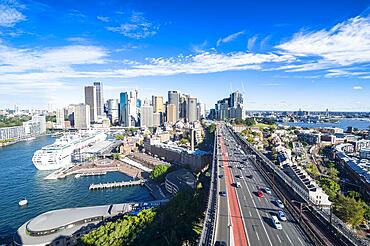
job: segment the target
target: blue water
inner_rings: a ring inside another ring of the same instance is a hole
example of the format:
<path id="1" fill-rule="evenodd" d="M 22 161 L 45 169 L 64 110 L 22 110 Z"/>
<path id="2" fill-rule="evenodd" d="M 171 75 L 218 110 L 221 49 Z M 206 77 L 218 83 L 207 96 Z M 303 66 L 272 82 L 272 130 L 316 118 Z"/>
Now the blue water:
<path id="1" fill-rule="evenodd" d="M 135 187 L 98 191 L 89 191 L 88 188 L 91 183 L 108 182 L 124 180 L 128 180 L 131 178 L 119 172 L 113 172 L 103 176 L 82 177 L 77 179 L 72 176 L 65 179 L 57 180 L 43 180 L 50 171 L 39 171 L 33 165 L 31 159 L 34 152 L 43 146 L 51 143 L 56 139 L 46 136 L 33 141 L 23 142 L 0 148 L 0 241 L 2 236 L 8 236 L 15 232 L 23 223 L 39 214 L 50 210 L 64 208 L 120 203 L 130 201 L 140 201 L 153 200 L 148 190 L 144 187 Z M 24 208 L 18 207 L 18 202 L 23 197 L 27 198 L 29 202 L 28 206 Z"/>
<path id="2" fill-rule="evenodd" d="M 346 130 L 348 126 L 352 126 L 353 128 L 364 129 L 369 129 L 370 124 L 370 120 L 368 119 L 364 120 L 354 119 L 342 119 L 335 123 L 316 123 L 296 122 L 285 122 L 281 125 L 296 126 L 308 128 L 317 128 L 332 127 L 336 127 L 341 128 L 344 130 Z"/>

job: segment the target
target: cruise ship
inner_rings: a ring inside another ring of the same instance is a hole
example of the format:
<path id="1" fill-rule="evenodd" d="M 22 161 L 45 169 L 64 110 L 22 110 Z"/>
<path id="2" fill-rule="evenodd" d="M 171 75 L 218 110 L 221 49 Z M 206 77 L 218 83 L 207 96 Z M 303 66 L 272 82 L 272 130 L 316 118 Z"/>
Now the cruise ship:
<path id="1" fill-rule="evenodd" d="M 82 149 L 97 142 L 104 141 L 107 136 L 104 132 L 92 131 L 81 131 L 74 134 L 69 134 L 61 137 L 57 139 L 53 144 L 45 146 L 41 149 L 36 151 L 33 156 L 32 161 L 35 166 L 38 170 L 53 170 L 68 166 L 72 163 L 72 154 L 75 150 Z"/>

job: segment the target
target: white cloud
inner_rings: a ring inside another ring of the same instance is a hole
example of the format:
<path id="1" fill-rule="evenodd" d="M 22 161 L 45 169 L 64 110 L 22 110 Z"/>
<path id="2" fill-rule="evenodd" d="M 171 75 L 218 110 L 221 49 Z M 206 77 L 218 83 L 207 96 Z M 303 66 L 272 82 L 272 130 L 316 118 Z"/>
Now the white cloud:
<path id="1" fill-rule="evenodd" d="M 254 36 L 248 39 L 247 46 L 248 51 L 252 51 L 256 41 L 258 37 L 257 35 Z"/>
<path id="2" fill-rule="evenodd" d="M 127 37 L 135 39 L 141 39 L 153 36 L 156 34 L 159 28 L 159 25 L 154 24 L 145 18 L 143 13 L 134 11 L 131 15 L 128 22 L 122 24 L 118 26 L 108 27 L 105 28 L 110 31 L 119 33 Z"/>
<path id="3" fill-rule="evenodd" d="M 328 30 L 324 30 L 308 33 L 301 32 L 294 35 L 293 39 L 276 46 L 283 54 L 290 54 L 299 57 L 310 58 L 311 63 L 331 65 L 332 67 L 339 66 L 346 66 L 354 64 L 370 62 L 370 16 L 364 17 L 358 16 L 338 24 Z M 317 68 L 313 66 L 311 70 L 315 70 Z M 327 66 L 322 67 L 327 69 Z"/>
<path id="4" fill-rule="evenodd" d="M 364 88 L 361 86 L 353 86 L 353 88 L 351 89 L 356 90 L 361 90 Z"/>
<path id="5" fill-rule="evenodd" d="M 11 27 L 15 25 L 17 23 L 26 19 L 26 18 L 22 13 L 18 11 L 14 5 L 15 4 L 4 3 L 0 3 L 0 26 L 7 27 Z"/>
<path id="6" fill-rule="evenodd" d="M 110 18 L 105 16 L 97 16 L 97 19 L 103 22 L 109 22 L 110 20 Z"/>
<path id="7" fill-rule="evenodd" d="M 223 43 L 227 43 L 232 41 L 234 40 L 245 33 L 244 29 L 243 31 L 237 32 L 229 35 L 225 37 L 221 38 L 217 41 L 217 46 L 219 46 Z"/>
<path id="8" fill-rule="evenodd" d="M 89 40 L 83 37 L 69 37 L 71 38 L 67 38 L 66 40 L 72 42 L 78 42 L 80 43 L 88 41 Z"/>

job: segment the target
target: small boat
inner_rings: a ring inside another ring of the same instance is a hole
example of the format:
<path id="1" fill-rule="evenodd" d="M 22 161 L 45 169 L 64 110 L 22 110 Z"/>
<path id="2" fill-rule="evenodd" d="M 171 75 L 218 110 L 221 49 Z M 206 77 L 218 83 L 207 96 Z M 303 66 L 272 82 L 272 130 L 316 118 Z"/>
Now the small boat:
<path id="1" fill-rule="evenodd" d="M 28 200 L 25 198 L 24 198 L 20 200 L 18 204 L 20 205 L 18 206 L 24 206 L 28 204 Z"/>

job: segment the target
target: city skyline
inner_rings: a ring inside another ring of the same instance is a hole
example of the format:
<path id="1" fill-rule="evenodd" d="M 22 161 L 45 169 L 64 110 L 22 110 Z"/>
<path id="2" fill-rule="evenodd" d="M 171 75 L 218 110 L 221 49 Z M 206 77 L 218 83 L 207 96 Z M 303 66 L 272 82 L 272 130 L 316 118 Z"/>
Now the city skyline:
<path id="1" fill-rule="evenodd" d="M 243 92 L 246 110 L 295 110 L 324 111 L 327 107 L 331 111 L 370 111 L 369 65 L 370 59 L 370 26 L 369 5 L 367 1 L 343 1 L 336 3 L 313 1 L 302 3 L 286 1 L 282 3 L 269 2 L 252 4 L 239 2 L 211 4 L 206 2 L 188 5 L 169 2 L 154 3 L 143 1 L 136 1 L 123 4 L 118 1 L 96 2 L 87 5 L 81 2 L 66 1 L 62 4 L 39 1 L 0 1 L 0 81 L 0 108 L 13 108 L 15 104 L 22 108 L 46 108 L 49 103 L 59 107 L 84 101 L 83 87 L 99 80 L 104 84 L 104 99 L 119 99 L 120 92 L 138 89 L 142 99 L 157 95 L 165 96 L 170 89 L 189 93 L 207 105 L 207 109 L 213 108 L 218 100 L 237 90 Z M 172 10 L 182 8 L 181 14 Z"/>

